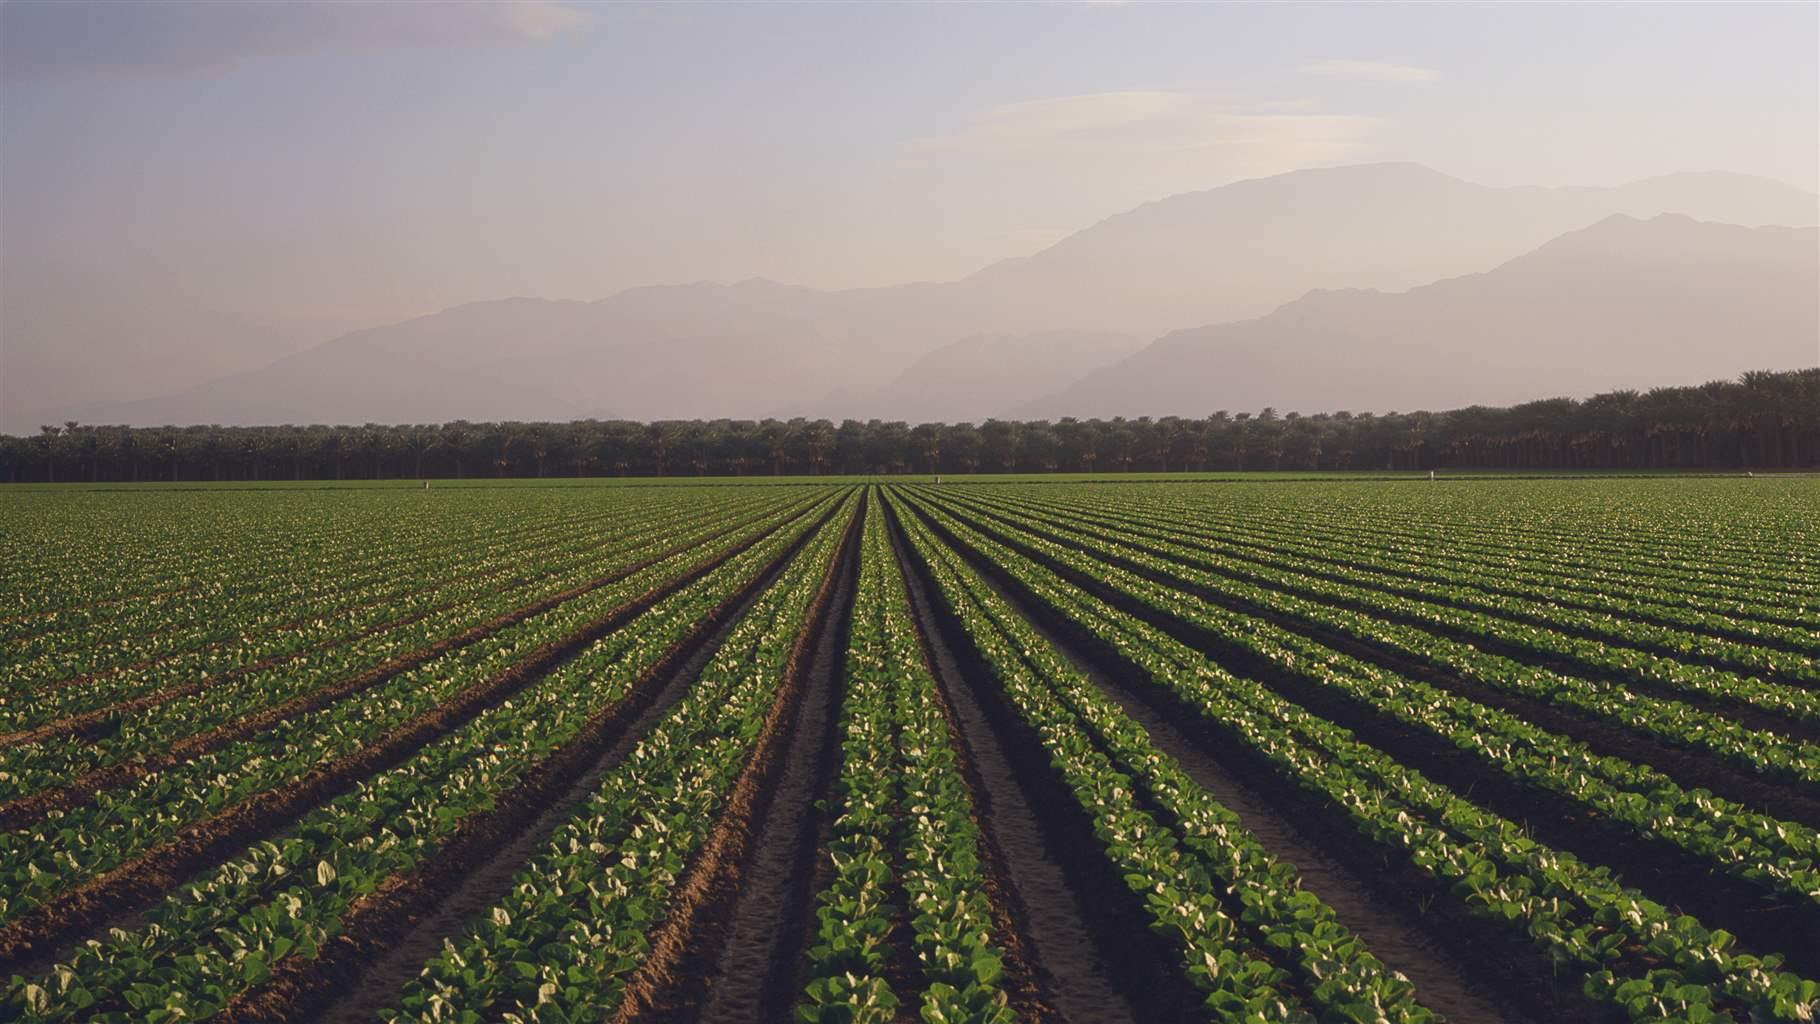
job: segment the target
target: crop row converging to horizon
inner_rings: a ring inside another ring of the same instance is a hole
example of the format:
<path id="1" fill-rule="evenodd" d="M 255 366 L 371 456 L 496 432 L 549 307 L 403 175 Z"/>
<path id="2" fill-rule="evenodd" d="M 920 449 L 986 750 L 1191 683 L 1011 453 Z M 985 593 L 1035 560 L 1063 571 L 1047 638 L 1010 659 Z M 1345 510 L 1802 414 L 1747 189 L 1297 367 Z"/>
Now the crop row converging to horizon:
<path id="1" fill-rule="evenodd" d="M 370 489 L 11 490 L 0 510 L 0 1019 L 38 1021 L 1436 1021 L 1813 1021 L 1820 1000 L 1820 483 L 1788 479 L 1482 480 L 1440 486 L 1317 479 L 1283 484 L 1016 482 Z"/>

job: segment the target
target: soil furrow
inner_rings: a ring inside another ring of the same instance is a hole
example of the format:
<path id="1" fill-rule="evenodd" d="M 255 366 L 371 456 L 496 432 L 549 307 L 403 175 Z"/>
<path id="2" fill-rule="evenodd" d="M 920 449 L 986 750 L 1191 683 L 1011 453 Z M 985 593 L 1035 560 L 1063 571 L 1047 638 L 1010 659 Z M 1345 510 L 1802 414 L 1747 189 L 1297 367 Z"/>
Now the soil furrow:
<path id="1" fill-rule="evenodd" d="M 1252 616 L 1353 657 L 1453 692 L 1476 702 L 1506 710 L 1534 724 L 1588 744 L 1594 751 L 1653 766 L 1687 787 L 1700 787 L 1775 816 L 1820 827 L 1820 795 L 1794 783 L 1777 783 L 1726 762 L 1720 756 L 1696 749 L 1679 748 L 1588 712 L 1561 708 L 1533 698 L 1502 691 L 1387 645 L 1371 643 L 1308 620 L 1205 585 L 1194 583 L 1095 547 L 1083 539 L 1053 531 L 1046 536 L 1066 547 L 1109 562 L 1145 579 L 1190 594 L 1226 611 Z M 1777 717 L 1775 728 L 1757 726 L 1762 730 L 1787 734 L 1789 723 Z M 1714 711 L 1737 718 L 1735 707 Z M 993 522 L 1022 529 L 998 517 Z"/>
<path id="2" fill-rule="evenodd" d="M 1161 540 L 1216 554 L 1266 564 L 1271 557 L 1290 557 L 1311 562 L 1293 570 L 1338 583 L 1381 592 L 1400 593 L 1394 582 L 1367 582 L 1349 574 L 1361 572 L 1383 575 L 1412 584 L 1435 584 L 1442 581 L 1409 568 L 1379 565 L 1343 554 L 1346 548 L 1336 548 L 1320 553 L 1287 552 L 1273 548 L 1268 541 L 1273 536 L 1295 536 L 1280 529 L 1260 536 L 1253 532 L 1230 535 L 1211 532 L 1208 523 L 1197 524 L 1198 533 L 1171 535 L 1164 526 L 1145 521 L 1134 521 L 1110 512 L 1044 508 L 1072 522 L 1152 540 Z M 1761 636 L 1716 624 L 1691 624 L 1668 615 L 1635 609 L 1622 612 L 1590 601 L 1568 598 L 1561 603 L 1578 610 L 1645 622 L 1686 633 L 1692 638 L 1707 638 L 1751 644 L 1803 656 L 1811 655 L 1811 651 L 1783 638 Z M 1609 640 L 1610 636 L 1585 627 L 1538 618 L 1524 619 L 1502 612 L 1474 609 L 1505 621 L 1527 622 L 1590 639 Z M 1650 644 L 1650 649 L 1662 655 L 1698 661 L 1719 668 L 1751 675 L 1759 670 L 1722 659 Z M 1486 578 L 1473 584 L 1489 594 L 1537 603 L 1552 603 L 1550 596 L 1507 586 Z M 1401 591 L 1400 596 L 1431 601 L 1435 598 Z M 1237 524 L 1241 531 L 1258 531 L 1256 524 Z M 1348 542 L 1345 537 L 1327 537 L 1335 545 Z M 1479 572 L 1487 571 L 1484 565 L 1466 567 Z M 1226 549 L 1243 548 L 1242 553 Z"/>
<path id="3" fill-rule="evenodd" d="M 1025 955 L 1035 1004 L 1053 1007 L 1055 1017 L 1078 1024 L 1101 1024 L 1173 1019 L 1184 1011 L 1180 979 L 1172 978 L 1167 955 L 1145 962 L 1155 943 L 1129 893 L 1099 850 L 1090 823 L 1054 774 L 1038 737 L 1015 717 L 953 615 L 933 599 L 935 585 L 909 548 L 892 516 L 892 537 L 918 626 L 963 753 L 977 779 L 973 794 L 976 812 L 1002 867 L 1003 902 Z"/>
<path id="4" fill-rule="evenodd" d="M 501 631 L 580 596 L 630 577 L 642 570 L 740 528 L 742 522 L 694 544 L 679 545 L 640 562 L 521 607 L 422 648 L 351 676 L 299 695 L 277 705 L 173 743 L 163 753 L 98 769 L 63 786 L 0 804 L 0 829 L 19 828 L 54 812 L 82 805 L 101 791 L 174 767 L 270 728 L 290 718 L 325 708 L 344 698 L 382 684 L 433 659 L 479 642 Z M 745 538 L 724 557 L 732 557 L 804 515 L 800 514 Z"/>
<path id="5" fill-rule="evenodd" d="M 699 622 L 690 634 L 677 642 L 640 680 L 632 694 L 593 715 L 584 731 L 498 799 L 494 810 L 470 816 L 430 862 L 412 873 L 390 877 L 373 893 L 356 901 L 343 916 L 341 932 L 314 961 L 293 957 L 274 965 L 266 982 L 237 996 L 216 1019 L 219 1024 L 254 1024 L 315 1018 L 339 989 L 356 985 L 361 974 L 423 918 L 490 864 L 508 879 L 518 860 L 508 864 L 502 853 L 544 820 L 552 803 L 572 794 L 581 801 L 587 793 L 575 794 L 576 783 L 606 756 L 623 757 L 637 741 L 628 737 L 663 689 L 658 683 L 677 673 L 683 676 L 672 701 L 693 677 L 680 667 L 700 652 L 698 648 L 720 634 L 802 550 L 832 515 L 833 509 Z M 394 975 L 390 980 L 402 983 L 404 976 Z"/>
<path id="6" fill-rule="evenodd" d="M 287 787 L 257 794 L 179 832 L 175 837 L 63 895 L 0 930 L 0 969 L 17 969 L 44 961 L 56 947 L 112 917 L 129 913 L 181 883 L 184 878 L 311 807 L 342 792 L 368 776 L 397 765 L 417 749 L 456 728 L 515 693 L 599 638 L 758 542 L 769 530 L 695 565 L 682 574 L 609 611 L 569 635 L 539 647 L 502 672 L 473 685 L 450 700 L 398 726 L 370 744 L 316 768 Z"/>
<path id="7" fill-rule="evenodd" d="M 805 686 L 783 755 L 780 777 L 765 802 L 752 854 L 742 869 L 742 882 L 696 1019 L 714 1024 L 736 1024 L 742 1020 L 787 1020 L 797 993 L 797 967 L 811 925 L 812 883 L 825 813 L 817 805 L 830 791 L 838 760 L 838 714 L 845 692 L 844 664 L 858 576 L 858 543 L 848 548 L 827 622 L 822 626 L 806 669 Z M 674 1019 L 691 1019 L 686 1011 Z"/>
<path id="8" fill-rule="evenodd" d="M 1426 936 L 1426 945 L 1437 945 L 1457 960 L 1473 965 L 1468 996 L 1482 991 L 1508 1015 L 1527 1016 L 1536 1020 L 1616 1020 L 1615 1016 L 1590 1013 L 1574 987 L 1544 971 L 1531 948 L 1508 931 L 1459 912 L 1445 889 L 1404 863 L 1390 859 L 1356 829 L 1342 807 L 1277 775 L 1275 767 L 1246 744 L 1243 735 L 1230 734 L 1191 703 L 1152 687 L 1133 687 L 1126 694 L 1150 703 L 1190 745 L 1252 790 L 1280 820 L 1290 822 L 1318 856 L 1332 861 L 1364 884 L 1373 898 L 1399 912 Z M 1061 637 L 1102 676 L 1109 679 L 1142 678 L 1145 672 L 1107 648 L 1081 626 L 1046 607 L 1002 570 L 992 566 L 986 573 L 1000 588 L 1018 598 L 1032 623 Z M 925 524 L 957 550 L 970 552 L 939 524 L 925 517 Z"/>
<path id="9" fill-rule="evenodd" d="M 699 1012 L 713 979 L 709 973 L 729 934 L 749 858 L 753 854 L 762 821 L 784 769 L 786 753 L 800 717 L 815 647 L 840 611 L 835 598 L 843 591 L 850 603 L 861 506 L 845 525 L 843 538 L 810 605 L 807 618 L 787 660 L 778 689 L 747 762 L 735 782 L 720 820 L 684 873 L 660 924 L 651 937 L 651 950 L 629 980 L 612 1022 L 685 1020 Z"/>
<path id="10" fill-rule="evenodd" d="M 1129 673 L 1108 673 L 993 572 L 982 573 L 988 585 L 1106 696 L 1145 729 L 1152 743 L 1231 812 L 1274 856 L 1295 866 L 1304 887 L 1332 907 L 1338 919 L 1387 965 L 1415 983 L 1419 1002 L 1453 1022 L 1527 1024 L 1524 1019 L 1472 980 L 1474 968 L 1455 954 L 1447 941 L 1425 929 L 1418 913 L 1406 900 L 1389 901 L 1371 890 L 1367 876 L 1350 869 L 1321 849 L 1317 837 L 1305 833 L 1227 765 L 1194 742 L 1152 688 L 1131 685 Z M 975 552 L 963 551 L 972 564 L 984 568 Z"/>
<path id="11" fill-rule="evenodd" d="M 891 540 L 905 594 L 909 602 L 923 664 L 937 683 L 930 698 L 942 718 L 947 741 L 955 749 L 957 766 L 968 788 L 972 808 L 970 819 L 980 834 L 983 885 L 992 906 L 995 937 L 1004 956 L 1004 978 L 1001 985 L 1018 1020 L 1035 1024 L 1063 1019 L 1054 1004 L 1053 981 L 1040 969 L 1029 932 L 1028 912 L 1017 895 L 1005 853 L 988 823 L 991 816 L 985 781 L 962 734 L 955 709 L 941 684 L 940 660 L 946 657 L 951 678 L 955 670 L 952 656 L 943 648 L 938 654 L 939 639 L 926 630 L 927 617 L 918 612 L 908 568 L 904 564 L 900 538 L 895 531 L 895 519 L 891 517 Z"/>
<path id="12" fill-rule="evenodd" d="M 1570 798 L 1519 781 L 1435 735 L 1395 721 L 1372 706 L 1283 670 L 1280 666 L 1228 642 L 1219 635 L 1144 605 L 999 533 L 1000 539 L 1095 597 L 1162 630 L 1234 672 L 1259 681 L 1284 698 L 1353 731 L 1361 739 L 1500 816 L 1524 824 L 1541 841 L 1591 863 L 1608 865 L 1621 880 L 1666 906 L 1675 907 L 1738 935 L 1747 945 L 1785 953 L 1791 969 L 1810 975 L 1820 966 L 1820 955 L 1805 938 L 1820 932 L 1820 913 L 1809 903 L 1775 899 L 1749 883 L 1720 872 L 1709 860 L 1607 817 Z M 1124 671 L 1140 671 L 1081 632 L 1081 639 Z M 1048 620 L 1065 631 L 1079 630 L 1050 616 Z M 997 572 L 1000 582 L 1017 587 L 1007 574 Z"/>
<path id="13" fill-rule="evenodd" d="M 1615 757 L 1656 768 L 1686 788 L 1702 788 L 1761 812 L 1820 829 L 1820 796 L 1752 774 L 1706 751 L 1674 747 L 1653 737 L 1628 730 L 1605 719 L 1568 710 L 1529 697 L 1500 690 L 1416 659 L 1294 618 L 1250 611 L 1278 626 L 1357 659 L 1427 683 L 1471 701 L 1505 711 L 1533 725 L 1585 744 L 1595 754 Z M 1155 581 L 1187 591 L 1186 586 L 1159 578 Z"/>
<path id="14" fill-rule="evenodd" d="M 329 1024 L 349 1024 L 372 1021 L 380 1011 L 394 1004 L 403 985 L 418 974 L 426 961 L 440 952 L 445 937 L 460 935 L 467 922 L 499 903 L 519 871 L 548 844 L 551 836 L 591 797 L 604 777 L 624 760 L 671 708 L 687 694 L 693 681 L 764 591 L 782 574 L 786 563 L 773 565 L 725 611 L 713 613 L 704 621 L 712 625 L 685 639 L 651 674 L 652 684 L 635 688 L 612 713 L 623 722 L 618 729 L 603 733 L 596 742 L 605 746 L 588 769 L 553 798 L 503 846 L 476 862 L 427 914 L 409 918 L 401 933 L 386 943 L 378 958 L 366 961 L 354 978 L 334 992 L 317 1017 Z"/>

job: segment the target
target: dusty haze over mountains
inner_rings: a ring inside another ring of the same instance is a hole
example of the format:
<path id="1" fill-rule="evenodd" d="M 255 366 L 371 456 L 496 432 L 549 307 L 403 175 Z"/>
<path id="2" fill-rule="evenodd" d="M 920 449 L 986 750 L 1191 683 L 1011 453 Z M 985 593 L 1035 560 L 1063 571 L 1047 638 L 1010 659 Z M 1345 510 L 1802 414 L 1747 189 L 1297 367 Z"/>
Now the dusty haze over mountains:
<path id="1" fill-rule="evenodd" d="M 1399 293 L 1354 289 L 1315 291 L 1258 319 L 1178 332 L 1019 411 L 1024 417 L 1205 415 L 1213 409 L 1249 410 L 1260 395 L 1285 396 L 1280 408 L 1314 412 L 1348 410 L 1397 411 L 1518 403 L 1535 397 L 1676 385 L 1737 376 L 1739 366 L 1786 369 L 1815 365 L 1820 334 L 1820 232 L 1813 228 L 1737 227 L 1664 214 L 1645 221 L 1619 214 L 1564 236 L 1482 274 L 1465 275 Z"/>
<path id="2" fill-rule="evenodd" d="M 1028 259 L 996 265 L 954 283 L 826 292 L 759 281 L 634 289 L 593 303 L 517 299 L 478 304 L 347 336 L 257 369 L 156 399 L 86 409 L 81 419 L 104 422 L 439 422 L 449 420 L 809 416 L 958 421 L 1017 415 L 1205 415 L 1217 408 L 1362 409 L 1511 401 L 1587 388 L 1696 381 L 1753 368 L 1785 369 L 1814 362 L 1820 281 L 1814 267 L 1820 199 L 1780 183 L 1734 175 L 1679 175 L 1612 189 L 1484 188 L 1413 165 L 1388 164 L 1305 171 L 1162 200 L 1093 226 Z M 1384 304 L 1356 294 L 1309 291 L 1366 287 L 1415 296 L 1373 336 L 1364 324 Z M 1197 327 L 1265 319 L 1173 334 L 1137 351 L 1172 323 Z"/>
<path id="3" fill-rule="evenodd" d="M 62 419 L 140 424 L 811 416 L 928 420 L 1449 406 L 1674 383 L 1819 363 L 1820 116 L 1812 5 L 1737 8 L 1083 7 L 402 5 L 60 5 L 12 2 L 0 12 L 0 429 L 21 433 Z"/>

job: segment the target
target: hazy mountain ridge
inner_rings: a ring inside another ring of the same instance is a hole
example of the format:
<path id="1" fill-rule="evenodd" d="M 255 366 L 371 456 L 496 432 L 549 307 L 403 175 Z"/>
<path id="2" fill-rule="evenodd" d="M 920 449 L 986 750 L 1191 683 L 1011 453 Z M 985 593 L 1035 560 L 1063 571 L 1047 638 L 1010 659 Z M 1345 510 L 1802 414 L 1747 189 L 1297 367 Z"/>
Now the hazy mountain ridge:
<path id="1" fill-rule="evenodd" d="M 1213 323 L 1259 316 L 1315 288 L 1360 287 L 1401 290 L 1468 272 L 1486 270 L 1557 236 L 1618 213 L 1643 218 L 1671 211 L 1702 220 L 1743 225 L 1820 226 L 1820 197 L 1780 182 L 1729 173 L 1688 173 L 1648 179 L 1616 187 L 1498 188 L 1474 184 L 1416 164 L 1392 163 L 1304 170 L 1161 199 L 1106 219 L 989 278 L 1004 303 L 1015 306 L 1072 297 L 1071 327 L 1157 334 L 1197 323 Z"/>
<path id="2" fill-rule="evenodd" d="M 1721 174 L 1674 175 L 1612 188 L 1489 188 L 1406 163 L 1301 171 L 1158 200 L 1096 224 L 1030 257 L 1004 261 L 958 281 L 830 292 L 755 279 L 725 286 L 706 282 L 634 288 L 594 302 L 518 299 L 478 303 L 337 339 L 266 366 L 150 400 L 36 414 L 45 418 L 131 423 L 418 422 L 515 418 L 562 419 L 609 410 L 636 419 L 802 414 L 974 420 L 1013 413 L 1063 383 L 1033 372 L 1032 360 L 997 354 L 1065 336 L 1083 347 L 1057 351 L 1040 369 L 1083 374 L 1132 353 L 1131 337 L 1151 337 L 1173 328 L 1257 318 L 1318 288 L 1357 287 L 1399 290 L 1491 268 L 1614 213 L 1680 212 L 1710 222 L 1820 224 L 1820 197 L 1767 179 Z"/>
<path id="3" fill-rule="evenodd" d="M 1460 276 L 1398 293 L 1366 289 L 1316 290 L 1261 318 L 1170 333 L 1124 361 L 1019 410 L 1029 416 L 1193 415 L 1271 406 L 1311 413 L 1344 409 L 1380 411 L 1506 404 L 1540 396 L 1666 385 L 1734 376 L 1750 368 L 1791 369 L 1820 364 L 1820 228 L 1726 226 L 1668 214 L 1645 220 L 1618 215 L 1546 243 L 1485 273 Z"/>

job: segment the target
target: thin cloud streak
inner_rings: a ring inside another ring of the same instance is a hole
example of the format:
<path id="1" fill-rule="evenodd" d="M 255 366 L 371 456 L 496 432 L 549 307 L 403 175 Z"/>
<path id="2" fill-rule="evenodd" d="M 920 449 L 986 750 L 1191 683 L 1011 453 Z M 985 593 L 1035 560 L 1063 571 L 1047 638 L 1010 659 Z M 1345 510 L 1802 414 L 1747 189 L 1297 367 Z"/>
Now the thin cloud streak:
<path id="1" fill-rule="evenodd" d="M 1358 78 L 1418 85 L 1427 85 L 1439 80 L 1441 72 L 1429 68 L 1364 59 L 1320 59 L 1305 62 L 1296 69 L 1299 73 L 1311 75 Z"/>
<path id="2" fill-rule="evenodd" d="M 1229 181 L 1348 160 L 1368 153 L 1381 120 L 1372 116 L 1286 111 L 1274 105 L 1238 106 L 1216 97 L 1183 92 L 1151 90 L 1088 94 L 1030 100 L 984 109 L 958 132 L 910 141 L 907 153 L 929 159 L 971 158 L 992 163 L 1025 166 L 1069 166 L 1071 173 L 1113 181 L 1128 181 L 1161 191 L 1199 189 Z"/>
<path id="3" fill-rule="evenodd" d="M 951 134 L 914 140 L 907 147 L 918 154 L 958 153 L 1002 159 L 1042 159 L 1075 149 L 1092 149 L 1115 144 L 1148 153 L 1189 151 L 1236 144 L 1279 144 L 1290 149 L 1349 148 L 1361 142 L 1381 122 L 1370 116 L 1269 112 L 1271 107 L 1238 107 L 1215 97 L 1172 91 L 1123 91 L 1029 100 L 986 109 L 975 116 L 966 128 Z"/>

